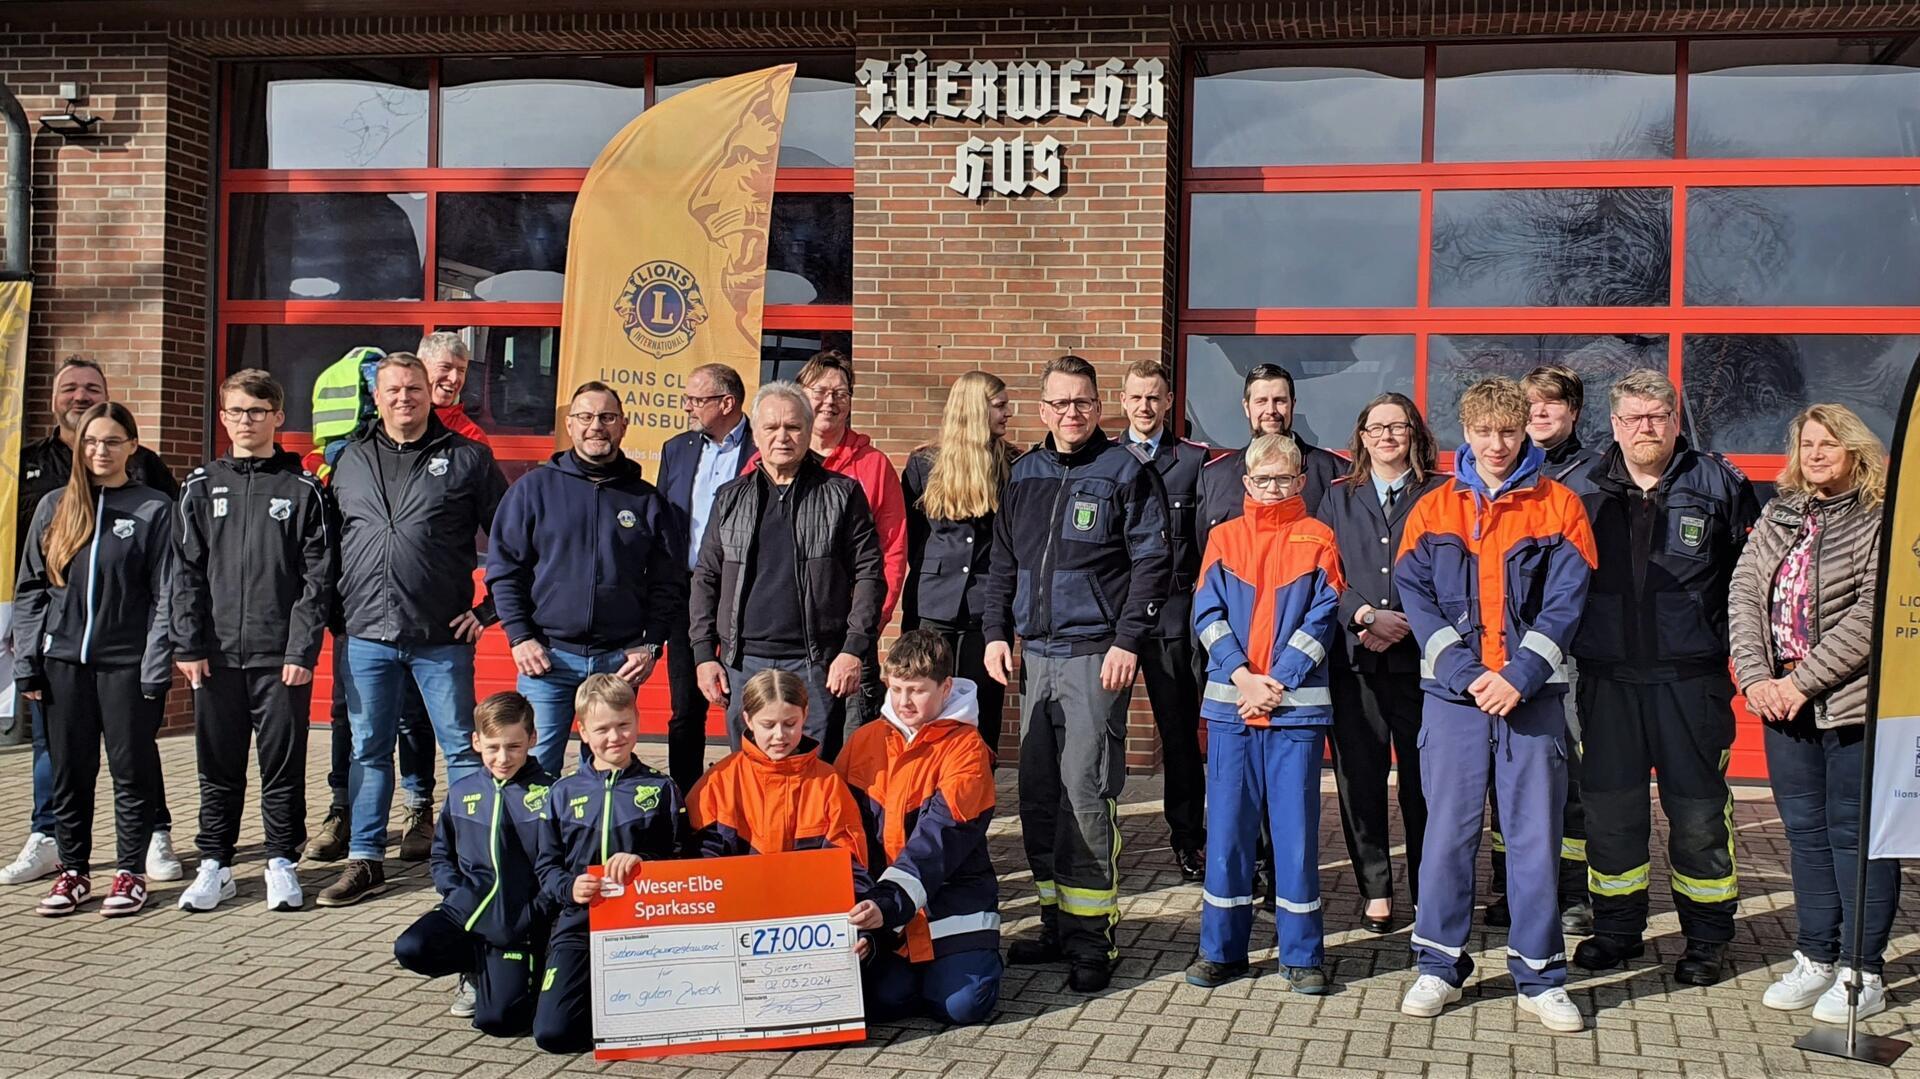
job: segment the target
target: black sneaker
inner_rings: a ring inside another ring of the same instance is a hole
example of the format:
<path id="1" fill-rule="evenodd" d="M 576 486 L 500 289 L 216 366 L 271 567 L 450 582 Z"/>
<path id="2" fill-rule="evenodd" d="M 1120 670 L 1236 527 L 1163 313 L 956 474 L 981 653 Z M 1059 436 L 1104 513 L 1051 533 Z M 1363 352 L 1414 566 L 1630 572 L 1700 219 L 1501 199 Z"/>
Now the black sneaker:
<path id="1" fill-rule="evenodd" d="M 1246 960 L 1230 963 L 1223 963 L 1197 958 L 1186 968 L 1185 977 L 1189 984 L 1204 988 L 1214 988 L 1246 975 L 1249 970 L 1249 964 Z"/>
<path id="2" fill-rule="evenodd" d="M 1674 973 L 1675 980 L 1688 985 L 1704 987 L 1716 984 L 1726 977 L 1726 944 L 1689 941 L 1684 956 L 1675 964 Z"/>
<path id="3" fill-rule="evenodd" d="M 1292 992 L 1307 995 L 1324 995 L 1329 989 L 1330 981 L 1324 967 L 1286 967 L 1283 972 Z"/>
<path id="4" fill-rule="evenodd" d="M 353 905 L 363 900 L 384 893 L 387 889 L 382 862 L 356 859 L 348 862 L 346 868 L 335 882 L 319 893 L 315 901 L 319 907 L 343 907 Z"/>
<path id="5" fill-rule="evenodd" d="M 1573 964 L 1590 971 L 1599 971 L 1613 969 L 1622 965 L 1629 960 L 1644 956 L 1645 946 L 1640 938 L 1624 938 L 1598 934 L 1581 942 L 1573 953 Z"/>
<path id="6" fill-rule="evenodd" d="M 1492 900 L 1488 905 L 1485 911 L 1484 920 L 1485 925 L 1492 928 L 1511 928 L 1511 914 L 1507 898 L 1504 894 Z"/>
<path id="7" fill-rule="evenodd" d="M 1093 993 L 1105 990 L 1110 984 L 1114 963 L 1106 959 L 1089 959 L 1075 958 L 1071 963 L 1067 980 L 1068 986 L 1072 991 L 1080 993 Z"/>
<path id="8" fill-rule="evenodd" d="M 1270 861 L 1265 859 L 1257 859 L 1255 864 L 1254 883 L 1254 894 L 1259 897 L 1260 909 L 1269 913 L 1274 913 L 1277 907 L 1275 882 Z"/>
<path id="9" fill-rule="evenodd" d="M 332 862 L 343 858 L 348 851 L 351 828 L 350 818 L 346 807 L 336 806 L 330 808 L 324 821 L 302 854 L 302 860 L 312 862 Z"/>
<path id="10" fill-rule="evenodd" d="M 433 809 L 430 804 L 405 807 L 405 820 L 398 848 L 398 857 L 404 861 L 421 861 L 429 856 L 434 838 L 434 822 Z"/>
<path id="11" fill-rule="evenodd" d="M 1037 965 L 1061 962 L 1065 957 L 1055 933 L 1043 930 L 1036 936 L 1012 941 L 1008 949 L 1007 962 L 1012 965 Z"/>
<path id="12" fill-rule="evenodd" d="M 1199 848 L 1179 848 L 1174 849 L 1175 859 L 1183 881 L 1190 882 L 1199 882 L 1205 877 L 1205 859 L 1204 850 Z"/>
<path id="13" fill-rule="evenodd" d="M 1576 900 L 1564 906 L 1561 912 L 1561 925 L 1565 936 L 1589 936 L 1593 930 L 1593 909 L 1589 900 Z"/>

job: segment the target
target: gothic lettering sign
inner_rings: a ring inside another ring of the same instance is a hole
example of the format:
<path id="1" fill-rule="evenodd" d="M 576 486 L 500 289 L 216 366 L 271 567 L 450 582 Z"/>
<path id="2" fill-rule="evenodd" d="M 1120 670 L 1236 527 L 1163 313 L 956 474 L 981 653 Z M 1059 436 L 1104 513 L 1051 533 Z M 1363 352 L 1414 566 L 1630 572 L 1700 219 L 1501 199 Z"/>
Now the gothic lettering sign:
<path id="1" fill-rule="evenodd" d="M 876 129 L 890 116 L 915 125 L 934 119 L 984 121 L 1041 121 L 1056 116 L 1070 119 L 1095 118 L 1114 124 L 1164 118 L 1164 63 L 1158 59 L 1109 59 L 1095 66 L 1078 59 L 1005 63 L 944 61 L 930 66 L 924 52 L 915 51 L 893 64 L 868 58 L 855 73 L 865 99 L 858 112 L 860 121 Z M 1010 137 L 970 136 L 956 147 L 949 189 L 972 201 L 989 195 L 1057 194 L 1064 180 L 1064 148 L 1057 138 L 1024 133 Z"/>

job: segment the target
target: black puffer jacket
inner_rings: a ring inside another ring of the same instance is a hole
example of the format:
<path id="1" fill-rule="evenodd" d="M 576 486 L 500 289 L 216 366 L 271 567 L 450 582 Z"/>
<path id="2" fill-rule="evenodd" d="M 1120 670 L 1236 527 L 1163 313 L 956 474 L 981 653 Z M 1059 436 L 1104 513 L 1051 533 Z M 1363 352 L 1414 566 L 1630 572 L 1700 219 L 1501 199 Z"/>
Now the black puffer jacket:
<path id="1" fill-rule="evenodd" d="M 811 662 L 826 663 L 839 653 L 865 654 L 878 638 L 885 586 L 879 542 L 867 500 L 857 481 L 825 471 L 816 455 L 809 453 L 793 483 L 793 538 L 807 652 Z M 753 556 L 765 494 L 759 468 L 718 488 L 692 578 L 690 642 L 696 662 L 716 657 L 731 667 L 739 664 L 745 588 L 751 579 Z"/>
<path id="2" fill-rule="evenodd" d="M 450 431 L 435 417 L 419 440 L 399 447 L 409 468 L 395 504 L 388 504 L 380 446 L 395 447 L 380 425 L 350 443 L 335 462 L 330 484 L 341 519 L 341 592 L 347 634 L 375 641 L 438 644 L 454 643 L 450 622 L 473 606 L 476 534 L 489 528 L 506 486 L 489 447 Z"/>

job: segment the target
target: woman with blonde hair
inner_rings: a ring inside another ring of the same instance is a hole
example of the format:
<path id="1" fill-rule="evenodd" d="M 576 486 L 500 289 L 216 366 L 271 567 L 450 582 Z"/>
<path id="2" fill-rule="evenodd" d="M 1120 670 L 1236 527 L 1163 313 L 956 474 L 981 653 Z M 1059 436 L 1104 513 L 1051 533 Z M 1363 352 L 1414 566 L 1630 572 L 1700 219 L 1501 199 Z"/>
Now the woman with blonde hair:
<path id="1" fill-rule="evenodd" d="M 1798 931 L 1794 965 L 1766 990 L 1762 1003 L 1779 1011 L 1812 1007 L 1815 1020 L 1841 1024 L 1847 1017 L 1846 986 L 1857 966 L 1864 974 L 1858 1014 L 1864 1018 L 1886 1009 L 1886 993 L 1881 974 L 1900 889 L 1900 863 L 1888 860 L 1869 861 L 1865 912 L 1853 910 L 1861 840 L 1860 778 L 1886 472 L 1885 447 L 1860 418 L 1842 404 L 1815 404 L 1793 419 L 1777 496 L 1762 511 L 1731 579 L 1729 621 L 1735 675 L 1751 710 L 1765 721 L 1765 749 L 1775 802 L 1787 830 Z M 1855 918 L 1865 918 L 1864 951 L 1851 955 Z"/>
<path id="2" fill-rule="evenodd" d="M 902 475 L 908 522 L 908 579 L 903 596 L 902 632 L 924 626 L 941 634 L 956 654 L 958 676 L 974 681 L 980 692 L 980 734 L 998 757 L 1005 688 L 986 674 L 979 590 L 986 576 L 992 547 L 993 523 L 1016 454 L 1004 437 L 1011 411 L 1005 382 L 988 372 L 975 370 L 958 377 L 948 392 L 939 438 L 914 450 Z"/>

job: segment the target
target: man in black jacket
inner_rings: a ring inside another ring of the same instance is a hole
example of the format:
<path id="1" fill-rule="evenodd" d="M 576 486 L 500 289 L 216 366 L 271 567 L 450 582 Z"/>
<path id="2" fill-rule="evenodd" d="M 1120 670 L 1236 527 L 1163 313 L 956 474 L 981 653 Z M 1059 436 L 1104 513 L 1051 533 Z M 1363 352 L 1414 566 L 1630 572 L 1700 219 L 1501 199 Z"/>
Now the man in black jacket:
<path id="1" fill-rule="evenodd" d="M 305 836 L 306 755 L 313 676 L 333 595 L 338 562 L 322 488 L 293 453 L 280 450 L 275 440 L 285 419 L 283 389 L 266 371 L 247 368 L 228 377 L 220 387 L 220 417 L 232 443 L 231 452 L 193 471 L 182 493 L 175 542 L 171 613 L 175 663 L 194 692 L 196 746 L 201 792 L 198 875 L 178 901 L 182 910 L 207 911 L 237 894 L 232 872 L 245 796 L 248 745 L 257 733 L 269 910 L 299 910 L 304 901 L 295 867 Z"/>
<path id="2" fill-rule="evenodd" d="M 1117 955 L 1113 930 L 1118 919 L 1116 805 L 1125 780 L 1127 714 L 1141 651 L 1156 629 L 1172 576 L 1166 501 L 1159 476 L 1138 453 L 1110 439 L 1099 427 L 1100 403 L 1094 368 L 1080 356 L 1064 355 L 1045 366 L 1040 405 L 1050 438 L 1016 462 L 995 521 L 994 549 L 983 608 L 987 672 L 1004 685 L 1012 678 L 1012 641 L 1021 637 L 1024 678 L 1020 765 L 1020 813 L 1024 843 L 1040 904 L 1043 929 L 1038 937 L 1014 942 L 1007 958 L 1015 964 L 1069 961 L 1068 985 L 1076 992 L 1095 993 L 1107 987 Z"/>
<path id="3" fill-rule="evenodd" d="M 1346 467 L 1337 455 L 1310 444 L 1292 431 L 1297 402 L 1292 374 L 1277 364 L 1261 363 L 1246 374 L 1243 390 L 1243 408 L 1250 425 L 1250 439 L 1265 434 L 1292 434 L 1302 455 L 1304 485 L 1300 492 L 1310 515 L 1316 513 L 1321 498 Z M 1207 465 L 1201 479 L 1196 545 L 1204 557 L 1208 534 L 1215 525 L 1241 516 L 1244 498 L 1244 448 L 1219 457 Z"/>
<path id="4" fill-rule="evenodd" d="M 1202 555 L 1196 539 L 1199 482 L 1210 451 L 1206 446 L 1175 437 L 1167 420 L 1173 402 L 1169 371 L 1160 361 L 1149 359 L 1131 364 L 1122 386 L 1122 404 L 1129 427 L 1122 440 L 1143 456 L 1162 481 L 1167 503 L 1174 577 L 1165 603 L 1160 607 L 1155 631 L 1143 643 L 1140 664 L 1160 738 L 1163 760 L 1163 803 L 1175 859 L 1184 881 L 1199 882 L 1205 873 L 1205 762 L 1198 739 L 1200 686 L 1195 670 L 1191 623 L 1192 600 Z"/>
<path id="5" fill-rule="evenodd" d="M 715 497 L 692 578 L 690 639 L 700 688 L 710 702 L 728 707 L 728 738 L 733 749 L 740 746 L 742 693 L 745 681 L 761 669 L 775 668 L 797 673 L 807 682 L 810 700 L 805 734 L 823 745 L 838 719 L 833 715 L 860 686 L 861 660 L 878 636 L 885 591 L 881 552 L 871 512 L 859 483 L 828 472 L 808 449 L 813 417 L 808 396 L 793 382 L 773 382 L 757 391 L 751 414 L 761 461 L 754 471 L 722 486 Z"/>
<path id="6" fill-rule="evenodd" d="M 349 785 L 352 825 L 346 870 L 317 900 L 323 906 L 346 906 L 385 890 L 383 864 L 393 782 L 393 752 L 403 679 L 410 677 L 419 688 L 448 765 L 449 786 L 480 768 L 471 744 L 474 644 L 493 617 L 490 604 L 473 605 L 473 545 L 476 532 L 490 527 L 506 485 L 488 447 L 451 431 L 433 414 L 427 371 L 412 353 L 394 353 L 379 361 L 375 387 L 381 422 L 349 444 L 333 466 L 332 489 L 341 521 L 341 593 L 347 636 L 345 672 L 354 749 Z"/>
<path id="7" fill-rule="evenodd" d="M 17 567 L 21 565 L 32 517 L 43 497 L 66 486 L 72 472 L 76 426 L 88 408 L 110 399 L 105 373 L 95 361 L 81 356 L 68 356 L 54 374 L 50 405 L 55 428 L 44 437 L 21 445 L 15 538 Z M 54 843 L 53 770 L 47 747 L 44 714 L 40 701 L 16 701 L 16 720 L 28 718 L 32 729 L 32 805 L 29 837 L 15 862 L 0 868 L 0 885 L 23 884 L 52 874 L 59 865 Z M 154 835 L 146 867 L 149 880 L 163 881 L 178 880 L 183 871 L 173 852 L 163 783 L 159 786 Z M 129 481 L 155 489 L 172 500 L 180 490 L 170 470 L 153 450 L 143 444 L 136 449 L 128 464 Z"/>

